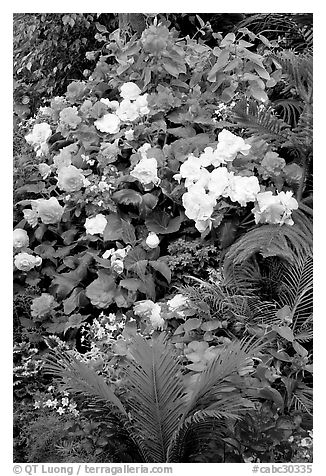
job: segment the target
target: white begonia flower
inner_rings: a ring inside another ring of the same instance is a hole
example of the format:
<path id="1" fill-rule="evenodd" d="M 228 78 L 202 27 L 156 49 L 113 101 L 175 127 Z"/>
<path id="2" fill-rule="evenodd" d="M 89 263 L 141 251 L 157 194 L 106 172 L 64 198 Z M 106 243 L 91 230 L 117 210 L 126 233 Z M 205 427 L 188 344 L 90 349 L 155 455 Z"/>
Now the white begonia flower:
<path id="1" fill-rule="evenodd" d="M 40 124 L 35 124 L 31 133 L 30 133 L 25 136 L 25 140 L 33 146 L 40 146 L 45 143 L 46 143 L 49 138 L 52 134 L 52 131 L 50 125 L 46 123 L 38 123 Z"/>
<path id="2" fill-rule="evenodd" d="M 42 163 L 38 165 L 38 169 L 41 176 L 44 181 L 51 173 L 51 168 L 48 164 L 44 163 Z"/>
<path id="3" fill-rule="evenodd" d="M 164 326 L 165 321 L 164 320 L 161 316 L 160 314 L 153 312 L 150 317 L 150 321 L 153 328 L 157 330 L 162 330 Z"/>
<path id="4" fill-rule="evenodd" d="M 217 199 L 225 194 L 225 192 L 229 184 L 229 173 L 226 167 L 219 167 L 214 169 L 210 174 L 208 185 L 207 187 L 209 192 L 209 195 Z"/>
<path id="5" fill-rule="evenodd" d="M 105 104 L 108 108 L 115 111 L 119 106 L 119 102 L 117 101 L 110 101 L 109 99 L 105 98 L 101 98 L 100 101 L 101 102 Z"/>
<path id="6" fill-rule="evenodd" d="M 229 185 L 227 189 L 226 188 L 226 193 L 233 202 L 237 201 L 241 206 L 246 206 L 247 202 L 255 201 L 257 195 L 260 191 L 260 187 L 259 182 L 257 177 L 253 176 L 248 177 L 244 176 L 238 176 L 233 174 L 235 173 L 231 172 L 229 174 Z"/>
<path id="7" fill-rule="evenodd" d="M 139 302 L 134 305 L 134 314 L 141 316 L 148 317 L 154 329 L 162 328 L 164 324 L 164 320 L 161 316 L 161 306 L 157 303 L 152 302 L 154 301 L 149 300 L 145 300 Z"/>
<path id="8" fill-rule="evenodd" d="M 213 212 L 214 207 L 216 203 L 216 199 L 205 192 L 205 188 L 194 185 L 183 195 L 182 199 L 183 205 L 185 209 L 185 213 L 187 217 L 196 221 L 204 221 L 210 218 Z"/>
<path id="9" fill-rule="evenodd" d="M 187 297 L 180 293 L 178 294 L 176 294 L 172 299 L 167 301 L 167 304 L 169 308 L 173 311 L 174 311 L 184 306 L 188 303 L 188 299 Z"/>
<path id="10" fill-rule="evenodd" d="M 138 97 L 134 103 L 137 109 L 139 115 L 142 116 L 148 114 L 150 111 L 149 107 L 148 109 L 147 94 L 145 94 L 143 95 Z"/>
<path id="11" fill-rule="evenodd" d="M 278 198 L 280 202 L 284 207 L 286 212 L 287 212 L 298 209 L 298 204 L 297 200 L 293 197 L 293 193 L 294 192 L 290 191 L 285 192 L 281 191 L 278 195 Z"/>
<path id="12" fill-rule="evenodd" d="M 20 228 L 16 228 L 18 229 L 13 230 L 13 247 L 17 249 L 21 248 L 26 247 L 29 245 L 29 239 L 28 235 L 26 231 Z"/>
<path id="13" fill-rule="evenodd" d="M 160 241 L 160 240 L 156 233 L 152 232 L 150 232 L 147 237 L 146 239 L 146 243 L 148 247 L 154 249 L 159 245 Z"/>
<path id="14" fill-rule="evenodd" d="M 102 256 L 103 259 L 107 259 L 113 254 L 114 250 L 113 248 L 111 249 L 110 249 L 106 251 L 105 252 Z"/>
<path id="15" fill-rule="evenodd" d="M 38 223 L 38 214 L 36 210 L 37 209 L 24 209 L 23 211 L 24 217 L 29 225 L 33 227 L 36 227 Z"/>
<path id="16" fill-rule="evenodd" d="M 293 193 L 291 192 L 282 192 L 277 195 L 273 195 L 271 191 L 267 191 L 258 194 L 256 198 L 257 202 L 256 206 L 252 211 L 254 214 L 256 224 L 261 223 L 277 224 L 281 225 L 285 224 L 289 225 L 293 225 L 294 223 L 291 217 L 292 210 L 298 209 L 298 203 L 295 198 L 292 197 Z"/>
<path id="17" fill-rule="evenodd" d="M 141 92 L 140 88 L 134 83 L 132 82 L 128 82 L 122 85 L 120 94 L 123 99 L 132 100 L 136 100 L 141 93 Z"/>
<path id="18" fill-rule="evenodd" d="M 118 116 L 121 121 L 130 122 L 135 121 L 139 116 L 139 112 L 135 102 L 131 102 L 130 100 L 124 99 L 120 104 L 116 111 L 116 115 Z"/>
<path id="19" fill-rule="evenodd" d="M 151 144 L 147 143 L 143 144 L 137 151 L 137 153 L 140 153 L 142 158 L 147 158 L 147 150 L 151 149 Z"/>
<path id="20" fill-rule="evenodd" d="M 181 165 L 179 174 L 180 174 L 182 178 L 185 178 L 185 185 L 187 188 L 198 182 L 204 187 L 206 187 L 208 183 L 209 177 L 209 173 L 207 169 L 203 168 L 201 164 L 200 159 L 196 157 L 192 154 L 190 154 L 186 161 Z"/>
<path id="21" fill-rule="evenodd" d="M 130 175 L 134 177 L 140 181 L 143 185 L 147 185 L 152 183 L 156 185 L 160 183 L 160 179 L 157 175 L 157 166 L 158 166 L 156 158 L 144 158 L 140 160 L 140 161 L 130 173 Z"/>
<path id="22" fill-rule="evenodd" d="M 127 129 L 129 130 L 125 131 L 125 138 L 128 140 L 133 140 L 134 138 L 134 130 L 132 129 Z"/>
<path id="23" fill-rule="evenodd" d="M 96 216 L 91 218 L 87 218 L 84 225 L 87 233 L 92 235 L 97 234 L 103 234 L 105 228 L 107 224 L 107 222 L 106 217 L 102 214 L 97 214 Z"/>
<path id="24" fill-rule="evenodd" d="M 120 128 L 120 118 L 115 114 L 108 113 L 103 116 L 103 117 L 99 119 L 94 122 L 95 127 L 102 132 L 107 133 L 114 134 L 119 132 Z"/>
<path id="25" fill-rule="evenodd" d="M 216 158 L 220 163 L 223 163 L 233 161 L 237 154 L 240 152 L 244 155 L 248 155 L 251 146 L 245 143 L 243 139 L 233 134 L 229 130 L 223 129 L 218 135 L 218 142 L 217 147 L 215 152 Z"/>
<path id="26" fill-rule="evenodd" d="M 49 147 L 47 143 L 45 142 L 46 143 L 42 143 L 37 149 L 37 151 L 36 156 L 39 157 L 48 154 L 49 150 Z"/>
<path id="27" fill-rule="evenodd" d="M 218 159 L 214 153 L 216 149 L 214 149 L 211 147 L 207 147 L 203 150 L 205 151 L 200 155 L 199 159 L 200 163 L 203 167 L 208 167 L 208 166 L 213 164 L 215 166 L 221 165 L 218 163 L 216 163 Z"/>
<path id="28" fill-rule="evenodd" d="M 18 253 L 15 257 L 14 263 L 17 269 L 27 272 L 34 268 L 34 267 L 39 266 L 42 264 L 42 258 L 38 256 L 34 256 L 30 254 L 25 252 L 20 252 L 22 253 Z"/>

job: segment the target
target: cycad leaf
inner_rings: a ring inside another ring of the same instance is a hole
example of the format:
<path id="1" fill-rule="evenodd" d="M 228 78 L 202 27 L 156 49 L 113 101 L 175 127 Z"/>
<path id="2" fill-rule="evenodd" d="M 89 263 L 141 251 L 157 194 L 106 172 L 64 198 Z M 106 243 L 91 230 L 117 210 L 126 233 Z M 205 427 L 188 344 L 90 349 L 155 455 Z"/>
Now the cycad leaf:
<path id="1" fill-rule="evenodd" d="M 147 462 L 165 462 L 169 442 L 177 426 L 184 407 L 183 388 L 181 376 L 181 367 L 178 362 L 176 353 L 172 347 L 166 343 L 164 335 L 162 333 L 159 338 L 148 341 L 139 336 L 135 337 L 130 351 L 135 360 L 130 363 L 126 370 L 127 379 L 130 384 L 130 395 L 129 404 L 132 411 L 132 419 L 142 441 L 141 445 Z"/>
<path id="2" fill-rule="evenodd" d="M 310 252 L 312 248 L 312 229 L 309 234 L 303 230 L 296 222 L 293 226 L 285 225 L 281 226 L 277 225 L 263 225 L 253 229 L 247 233 L 232 245 L 226 254 L 226 258 L 236 265 L 240 264 L 249 259 L 254 255 L 258 253 L 265 257 L 276 256 L 282 258 L 291 263 L 296 262 L 297 258 Z"/>
<path id="3" fill-rule="evenodd" d="M 63 388 L 72 393 L 84 395 L 91 397 L 100 402 L 108 404 L 114 408 L 119 410 L 123 415 L 128 416 L 121 402 L 111 389 L 106 383 L 103 377 L 99 376 L 96 372 L 83 363 L 67 353 L 64 353 L 57 350 L 51 350 L 47 358 L 44 370 L 54 376 L 60 383 Z"/>
<path id="4" fill-rule="evenodd" d="M 230 377 L 236 375 L 239 370 L 244 367 L 252 355 L 256 355 L 262 349 L 263 345 L 261 341 L 255 341 L 251 339 L 249 340 L 235 341 L 225 346 L 221 352 L 200 375 L 195 385 L 190 399 L 184 412 L 183 420 L 192 413 L 203 409 L 208 410 L 210 409 L 228 411 L 232 413 L 235 402 L 231 399 L 240 397 L 229 390 L 231 386 L 229 380 Z"/>
<path id="5" fill-rule="evenodd" d="M 296 326 L 300 326 L 311 316 L 313 309 L 313 261 L 312 254 L 308 254 L 300 258 L 293 265 L 285 267 L 283 275 L 280 296 L 280 301 L 283 306 L 288 305 L 292 312 L 294 329 Z"/>

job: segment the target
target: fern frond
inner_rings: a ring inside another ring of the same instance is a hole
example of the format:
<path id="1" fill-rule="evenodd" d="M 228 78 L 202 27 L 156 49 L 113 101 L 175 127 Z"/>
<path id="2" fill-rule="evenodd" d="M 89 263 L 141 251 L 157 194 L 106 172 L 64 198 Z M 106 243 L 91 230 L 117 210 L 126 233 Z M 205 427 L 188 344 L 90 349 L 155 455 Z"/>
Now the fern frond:
<path id="1" fill-rule="evenodd" d="M 224 257 L 234 263 L 234 265 L 240 264 L 252 258 L 253 255 L 258 254 L 262 255 L 264 258 L 272 256 L 276 256 L 285 260 L 291 263 L 295 262 L 298 256 L 307 254 L 311 251 L 312 245 L 312 234 L 306 235 L 297 224 L 292 226 L 286 225 L 281 226 L 277 225 L 263 225 L 249 231 L 232 245 Z"/>
<path id="2" fill-rule="evenodd" d="M 313 84 L 313 61 L 311 52 L 307 51 L 298 54 L 291 50 L 284 50 L 273 56 L 282 67 L 282 71 L 287 77 L 290 86 L 295 88 L 298 94 L 304 103 L 308 104 L 312 104 Z"/>
<path id="3" fill-rule="evenodd" d="M 307 324 L 307 319 L 310 319 L 313 309 L 313 261 L 312 254 L 308 254 L 305 256 L 299 257 L 295 264 L 285 267 L 282 278 L 282 282 L 279 297 L 280 302 L 282 306 L 287 305 L 289 306 L 292 312 L 293 320 L 293 330 L 298 327 L 304 324 Z"/>
<path id="4" fill-rule="evenodd" d="M 263 107 L 253 100 L 243 100 L 238 102 L 232 111 L 231 117 L 237 124 L 240 127 L 246 128 L 249 133 L 262 139 L 280 146 L 288 140 L 288 134 L 290 127 L 285 121 L 277 117 L 272 107 Z"/>
<path id="5" fill-rule="evenodd" d="M 180 365 L 173 347 L 168 344 L 163 334 L 159 338 L 148 341 L 139 336 L 135 336 L 130 350 L 134 359 L 126 369 L 126 375 L 129 386 L 128 402 L 131 409 L 133 425 L 141 438 L 140 444 L 146 457 L 146 462 L 165 462 L 169 442 L 176 429 L 184 408 L 184 396 Z"/>
<path id="6" fill-rule="evenodd" d="M 299 118 L 303 110 L 303 106 L 301 102 L 295 99 L 288 98 L 286 99 L 279 99 L 274 101 L 273 104 L 275 110 L 287 124 L 293 128 L 297 126 Z"/>
<path id="7" fill-rule="evenodd" d="M 62 388 L 74 394 L 92 397 L 96 402 L 100 403 L 104 402 L 116 410 L 123 416 L 127 417 L 127 412 L 119 399 L 105 382 L 104 378 L 100 376 L 93 370 L 83 363 L 79 361 L 68 353 L 64 353 L 56 349 L 49 351 L 44 368 L 45 372 L 50 373 L 59 383 Z"/>

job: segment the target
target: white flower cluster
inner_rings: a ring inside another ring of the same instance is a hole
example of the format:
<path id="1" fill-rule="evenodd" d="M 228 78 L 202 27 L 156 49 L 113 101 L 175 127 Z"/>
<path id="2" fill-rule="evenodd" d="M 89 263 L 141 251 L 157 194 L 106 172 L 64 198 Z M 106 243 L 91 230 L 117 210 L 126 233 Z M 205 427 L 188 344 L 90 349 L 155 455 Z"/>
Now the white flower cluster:
<path id="1" fill-rule="evenodd" d="M 292 210 L 298 209 L 298 203 L 296 199 L 292 197 L 293 192 L 289 191 L 285 192 L 281 192 L 275 195 L 270 191 L 258 193 L 256 199 L 257 203 L 253 211 L 256 224 L 261 223 L 277 224 L 281 225 L 285 224 L 289 225 L 293 225 L 294 223 L 291 217 Z"/>
<path id="2" fill-rule="evenodd" d="M 113 270 L 118 274 L 122 273 L 124 269 L 124 263 L 123 261 L 125 257 L 131 248 L 130 244 L 127 247 L 115 250 L 113 248 L 106 251 L 105 252 L 102 257 L 106 259 L 110 258 L 111 265 Z"/>
<path id="3" fill-rule="evenodd" d="M 151 324 L 154 329 L 163 329 L 164 324 L 164 320 L 161 316 L 161 305 L 150 300 L 138 301 L 134 306 L 134 313 L 139 316 L 149 318 Z"/>
<path id="4" fill-rule="evenodd" d="M 46 154 L 48 151 L 48 138 L 52 135 L 52 131 L 50 125 L 46 123 L 40 123 L 34 125 L 32 132 L 25 136 L 25 140 L 30 144 L 31 144 L 36 152 L 36 155 L 39 156 Z"/>
<path id="5" fill-rule="evenodd" d="M 147 94 L 141 95 L 141 90 L 134 82 L 126 82 L 121 88 L 120 94 L 123 99 L 120 103 L 117 101 L 110 101 L 105 98 L 101 100 L 111 111 L 99 119 L 94 122 L 95 127 L 102 132 L 106 133 L 115 134 L 119 132 L 121 122 L 132 122 L 141 117 L 149 113 L 149 111 L 147 100 Z"/>
<path id="6" fill-rule="evenodd" d="M 187 217 L 195 221 L 195 225 L 199 232 L 203 232 L 210 226 L 211 222 L 210 218 L 218 199 L 222 197 L 228 197 L 233 201 L 238 201 L 243 207 L 249 202 L 255 200 L 257 194 L 260 190 L 258 179 L 254 176 L 248 177 L 234 175 L 234 172 L 229 172 L 226 167 L 221 167 L 221 165 L 233 161 L 239 152 L 246 156 L 251 146 L 245 143 L 243 139 L 236 136 L 227 130 L 223 130 L 218 136 L 218 143 L 216 148 L 206 147 L 203 152 L 197 159 L 192 153 L 181 166 L 179 174 L 174 175 L 174 178 L 179 181 L 184 177 L 187 191 L 182 198 L 183 203 Z M 210 172 L 206 168 L 213 165 L 214 170 Z"/>
<path id="7" fill-rule="evenodd" d="M 68 395 L 69 397 L 69 392 L 63 392 L 64 397 L 60 398 L 49 398 L 43 401 L 41 400 L 35 400 L 34 405 L 34 409 L 38 409 L 42 407 L 46 407 L 50 409 L 55 410 L 59 415 L 63 415 L 65 413 L 70 413 L 76 416 L 80 415 L 77 409 L 77 404 L 73 400 L 69 400 Z M 48 387 L 48 391 L 51 392 L 55 389 L 53 386 Z"/>

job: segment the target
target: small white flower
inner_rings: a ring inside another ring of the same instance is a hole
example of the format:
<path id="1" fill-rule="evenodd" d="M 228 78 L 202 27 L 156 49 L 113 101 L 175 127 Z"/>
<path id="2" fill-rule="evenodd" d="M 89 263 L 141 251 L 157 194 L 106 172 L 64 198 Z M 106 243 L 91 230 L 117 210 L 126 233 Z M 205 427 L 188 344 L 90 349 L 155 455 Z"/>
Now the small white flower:
<path id="1" fill-rule="evenodd" d="M 42 163 L 38 165 L 38 169 L 41 176 L 44 181 L 51 173 L 51 168 L 48 164 L 44 163 Z"/>
<path id="2" fill-rule="evenodd" d="M 40 401 L 35 401 L 34 404 L 34 409 L 38 409 L 42 406 L 41 405 Z"/>
<path id="3" fill-rule="evenodd" d="M 122 260 L 117 259 L 115 260 L 114 260 L 112 264 L 112 268 L 117 274 L 121 274 L 123 272 L 124 268 L 124 264 Z"/>
<path id="4" fill-rule="evenodd" d="M 180 292 L 179 294 L 176 294 L 171 300 L 167 301 L 167 304 L 169 308 L 173 311 L 174 311 L 186 305 L 188 301 L 187 297 L 183 296 Z"/>
<path id="5" fill-rule="evenodd" d="M 16 228 L 13 232 L 13 247 L 17 249 L 21 248 L 26 247 L 29 245 L 29 239 L 28 235 L 26 231 L 20 228 Z"/>
<path id="6" fill-rule="evenodd" d="M 155 185 L 159 184 L 160 180 L 157 174 L 157 160 L 154 158 L 143 158 L 134 168 L 129 174 L 134 177 L 140 181 L 143 185 L 147 185 L 152 183 Z"/>
<path id="7" fill-rule="evenodd" d="M 61 399 L 62 405 L 63 406 L 68 406 L 69 402 L 69 399 L 66 397 L 65 397 Z"/>
<path id="8" fill-rule="evenodd" d="M 150 232 L 147 237 L 146 239 L 146 243 L 148 247 L 154 249 L 159 245 L 160 241 L 159 237 L 154 232 Z"/>
<path id="9" fill-rule="evenodd" d="M 95 127 L 102 132 L 107 133 L 114 134 L 118 132 L 119 132 L 120 126 L 120 121 L 119 117 L 115 114 L 114 114 L 108 113 L 110 114 L 106 114 L 101 118 L 99 119 L 94 122 Z"/>
<path id="10" fill-rule="evenodd" d="M 127 129 L 129 130 L 125 131 L 125 138 L 128 140 L 133 140 L 134 138 L 134 130 L 132 129 Z"/>
<path id="11" fill-rule="evenodd" d="M 43 406 L 45 406 L 49 408 L 53 407 L 52 406 L 52 401 L 53 400 L 49 399 L 47 401 L 43 403 Z"/>
<path id="12" fill-rule="evenodd" d="M 57 410 L 57 414 L 58 413 L 61 415 L 65 413 L 65 409 L 63 407 L 59 407 Z"/>
<path id="13" fill-rule="evenodd" d="M 95 217 L 91 218 L 87 218 L 84 225 L 87 233 L 92 235 L 97 234 L 103 234 L 105 228 L 107 224 L 107 220 L 103 214 L 97 214 Z"/>
<path id="14" fill-rule="evenodd" d="M 132 82 L 128 82 L 122 85 L 120 94 L 123 99 L 134 100 L 136 100 L 141 93 L 141 92 L 140 88 L 134 83 Z"/>
<path id="15" fill-rule="evenodd" d="M 102 256 L 103 259 L 108 259 L 114 252 L 114 248 L 108 250 L 106 250 L 104 254 Z"/>

